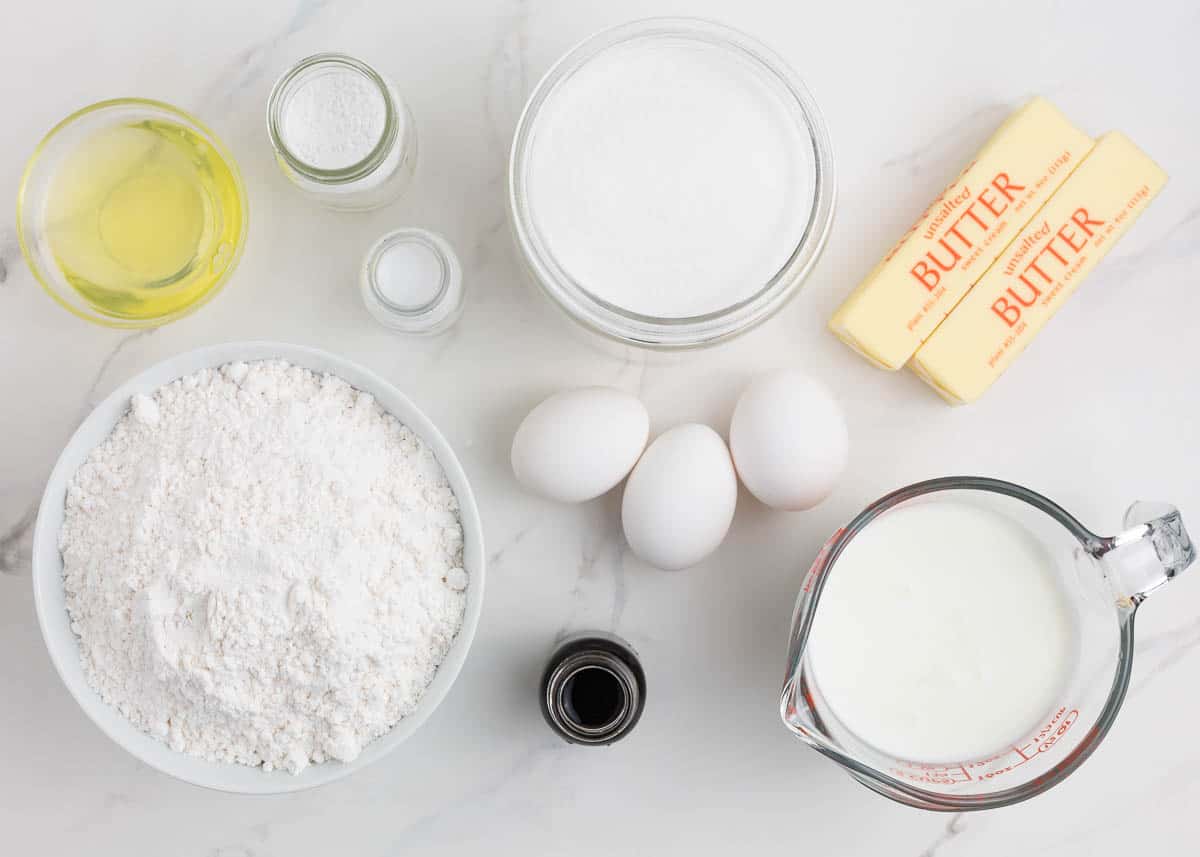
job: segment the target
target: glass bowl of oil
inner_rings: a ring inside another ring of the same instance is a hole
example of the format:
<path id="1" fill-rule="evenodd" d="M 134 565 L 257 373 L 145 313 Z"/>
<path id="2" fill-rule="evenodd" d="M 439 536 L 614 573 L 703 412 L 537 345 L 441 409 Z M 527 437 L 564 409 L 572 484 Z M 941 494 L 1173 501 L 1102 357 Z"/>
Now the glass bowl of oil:
<path id="1" fill-rule="evenodd" d="M 236 266 L 246 239 L 247 197 L 237 166 L 223 144 L 197 119 L 167 103 L 129 98 L 101 102 L 77 111 L 56 125 L 39 144 L 24 171 L 18 197 L 18 236 L 27 264 L 50 295 L 66 309 L 86 320 L 113 327 L 136 328 L 159 326 L 192 312 L 216 295 Z"/>

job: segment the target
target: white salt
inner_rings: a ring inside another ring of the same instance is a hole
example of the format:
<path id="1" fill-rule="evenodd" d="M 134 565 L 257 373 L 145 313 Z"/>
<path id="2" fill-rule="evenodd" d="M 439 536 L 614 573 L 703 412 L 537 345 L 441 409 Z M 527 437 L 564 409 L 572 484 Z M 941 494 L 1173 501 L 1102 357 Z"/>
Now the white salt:
<path id="1" fill-rule="evenodd" d="M 445 277 L 443 262 L 432 248 L 418 241 L 401 241 L 388 246 L 379 257 L 375 269 L 375 278 L 381 296 L 395 306 L 407 309 L 418 309 L 427 306 L 437 298 Z"/>

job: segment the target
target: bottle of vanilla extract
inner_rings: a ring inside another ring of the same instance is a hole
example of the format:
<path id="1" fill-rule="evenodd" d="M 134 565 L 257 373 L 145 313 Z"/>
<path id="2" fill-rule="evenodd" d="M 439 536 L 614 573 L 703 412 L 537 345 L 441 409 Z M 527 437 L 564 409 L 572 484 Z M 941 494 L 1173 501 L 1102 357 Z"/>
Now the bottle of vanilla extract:
<path id="1" fill-rule="evenodd" d="M 629 644 L 620 638 L 604 632 L 585 632 L 569 637 L 557 646 L 544 671 L 540 686 L 540 703 L 543 714 L 550 727 L 569 743 L 589 745 L 608 745 L 626 736 L 637 723 L 643 711 L 646 695 L 645 675 L 637 654 Z"/>

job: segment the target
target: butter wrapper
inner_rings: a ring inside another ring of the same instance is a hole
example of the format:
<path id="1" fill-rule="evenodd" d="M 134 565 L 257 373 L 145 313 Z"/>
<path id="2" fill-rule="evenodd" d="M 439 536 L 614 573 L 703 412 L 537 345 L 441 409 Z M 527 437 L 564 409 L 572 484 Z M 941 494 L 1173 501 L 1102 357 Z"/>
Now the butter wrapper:
<path id="1" fill-rule="evenodd" d="M 1094 140 L 1071 124 L 1055 107 L 1042 98 L 1035 98 L 1008 118 L 975 157 L 847 299 L 831 319 L 830 330 L 875 365 L 894 371 L 904 365 L 1021 229 L 1091 149 Z"/>
<path id="2" fill-rule="evenodd" d="M 913 357 L 911 368 L 950 402 L 958 404 L 974 401 L 1006 370 L 1135 221 L 1167 181 L 1166 173 L 1124 135 L 1113 131 L 1101 137 L 1090 154 L 1009 245 L 1006 250 Z"/>

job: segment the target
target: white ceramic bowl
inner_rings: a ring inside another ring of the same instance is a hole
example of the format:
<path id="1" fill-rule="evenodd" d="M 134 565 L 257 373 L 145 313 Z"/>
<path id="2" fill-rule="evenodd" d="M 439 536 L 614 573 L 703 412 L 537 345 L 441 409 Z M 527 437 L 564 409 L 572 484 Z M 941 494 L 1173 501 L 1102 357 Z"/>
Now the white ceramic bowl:
<path id="1" fill-rule="evenodd" d="M 335 355 L 306 347 L 270 342 L 238 342 L 202 348 L 167 359 L 126 382 L 98 405 L 72 436 L 50 476 L 39 510 L 34 536 L 32 564 L 35 601 L 40 626 L 52 661 L 67 687 L 84 711 L 107 735 L 143 762 L 180 780 L 223 791 L 260 794 L 298 791 L 336 780 L 378 760 L 411 736 L 434 711 L 451 687 L 467 655 L 480 617 L 485 581 L 485 556 L 478 510 L 466 476 L 451 447 L 428 418 L 396 388 L 372 372 Z M 166 745 L 145 734 L 100 699 L 88 683 L 82 669 L 76 637 L 70 629 L 62 578 L 62 560 L 58 547 L 67 484 L 90 452 L 104 439 L 127 410 L 130 397 L 137 392 L 149 393 L 173 380 L 199 370 L 232 362 L 281 358 L 314 371 L 331 373 L 372 394 L 381 406 L 419 435 L 434 451 L 459 502 L 464 533 L 464 565 L 470 576 L 463 627 L 414 712 L 398 723 L 390 732 L 366 745 L 360 755 L 350 763 L 329 762 L 310 766 L 297 775 L 234 764 L 214 763 L 171 750 Z"/>

